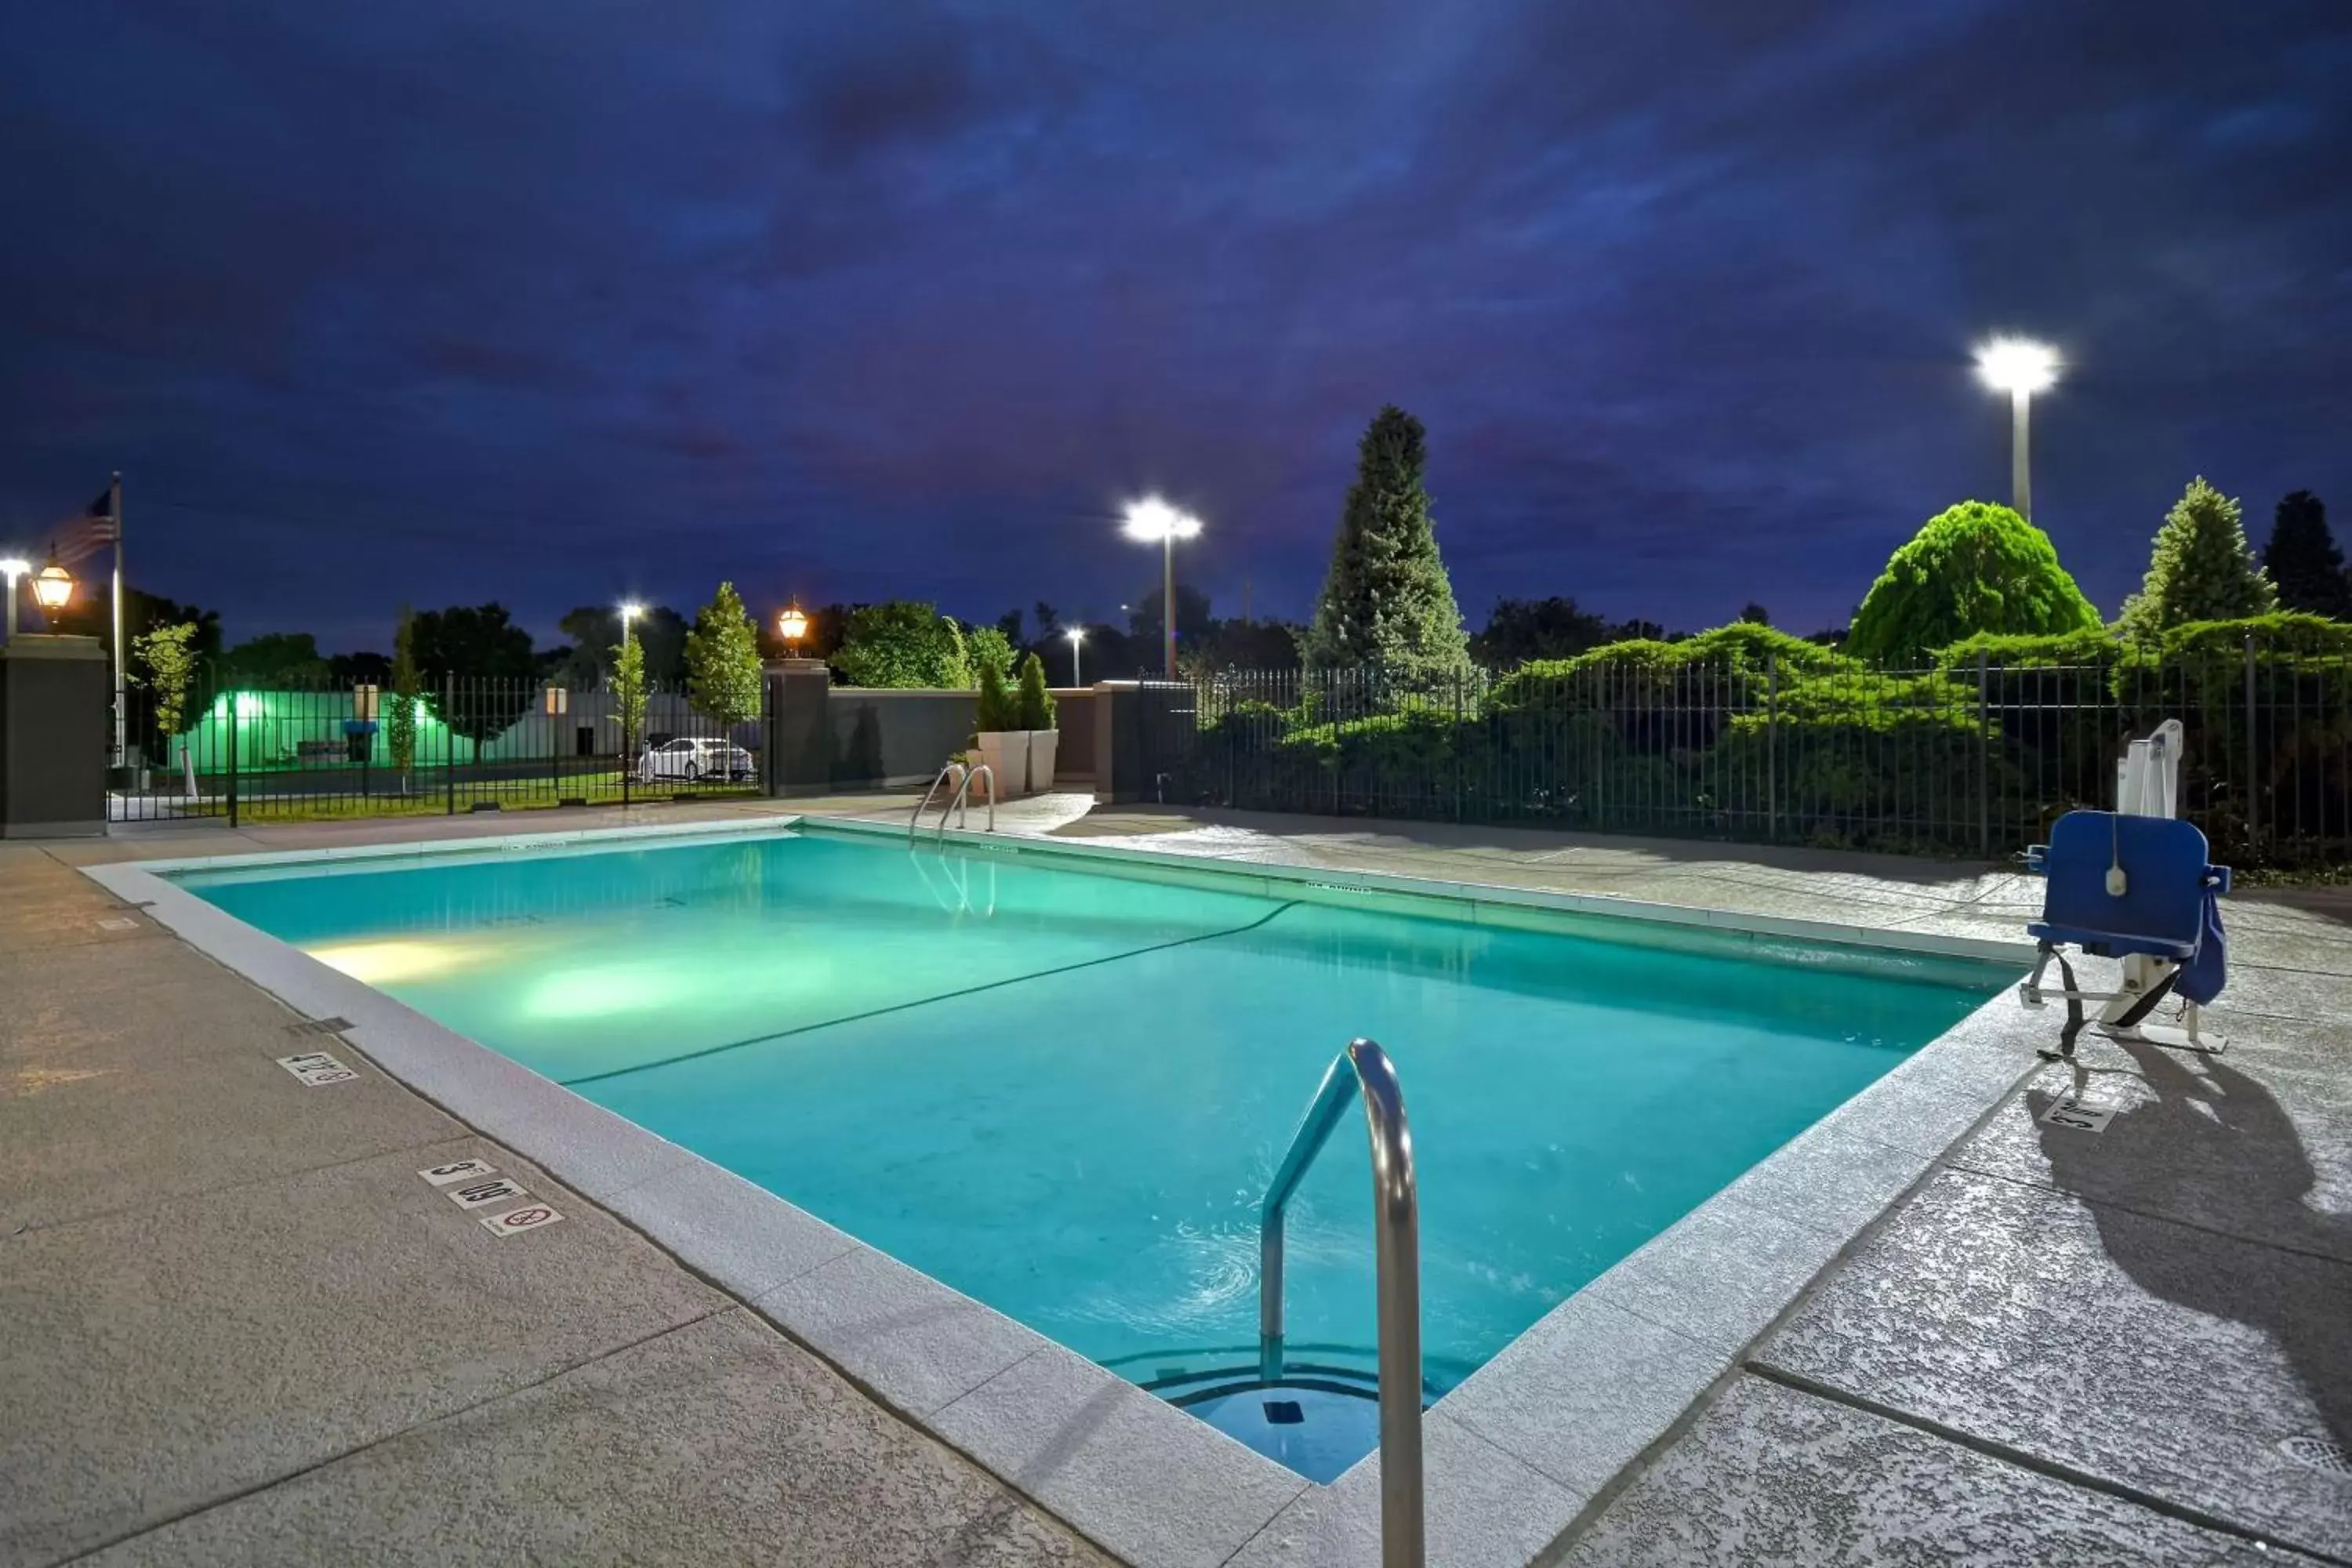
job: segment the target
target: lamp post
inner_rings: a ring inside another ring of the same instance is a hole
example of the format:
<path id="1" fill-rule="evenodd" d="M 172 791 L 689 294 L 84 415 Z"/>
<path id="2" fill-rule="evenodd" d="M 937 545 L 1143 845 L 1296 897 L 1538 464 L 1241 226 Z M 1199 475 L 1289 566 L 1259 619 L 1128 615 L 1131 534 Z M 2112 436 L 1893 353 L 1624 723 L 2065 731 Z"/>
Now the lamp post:
<path id="1" fill-rule="evenodd" d="M 20 579 L 31 571 L 30 562 L 19 557 L 0 558 L 0 577 L 5 577 L 6 595 L 5 627 L 6 636 L 13 637 L 17 632 L 18 616 L 18 585 Z"/>
<path id="2" fill-rule="evenodd" d="M 1085 634 L 1083 627 L 1075 626 L 1068 629 L 1066 634 L 1072 650 L 1073 670 L 1072 686 L 1076 688 L 1082 686 L 1081 670 L 1081 647 Z"/>
<path id="3" fill-rule="evenodd" d="M 2021 338 L 1995 338 L 1978 350 L 1976 364 L 1979 379 L 1990 389 L 2010 393 L 2012 409 L 2012 505 L 2030 522 L 2032 516 L 2030 477 L 2030 411 L 2032 395 L 2053 384 L 2062 363 L 2055 351 L 2047 345 Z"/>
<path id="4" fill-rule="evenodd" d="M 1159 498 L 1148 497 L 1129 505 L 1122 519 L 1122 530 L 1128 538 L 1140 542 L 1160 542 L 1163 549 L 1163 677 L 1172 680 L 1176 674 L 1176 614 L 1172 564 L 1172 543 L 1178 539 L 1192 539 L 1202 530 L 1200 520 L 1177 509 Z"/>
<path id="5" fill-rule="evenodd" d="M 788 658 L 797 658 L 797 643 L 806 634 L 809 619 L 798 606 L 795 601 L 778 616 L 778 628 L 780 636 L 784 644 Z"/>

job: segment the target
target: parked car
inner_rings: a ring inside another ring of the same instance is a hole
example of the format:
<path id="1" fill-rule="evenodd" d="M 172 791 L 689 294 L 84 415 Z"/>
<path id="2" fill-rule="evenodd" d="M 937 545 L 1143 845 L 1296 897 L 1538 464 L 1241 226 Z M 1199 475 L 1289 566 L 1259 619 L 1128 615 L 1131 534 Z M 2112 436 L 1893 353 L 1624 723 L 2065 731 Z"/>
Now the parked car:
<path id="1" fill-rule="evenodd" d="M 642 784 L 672 779 L 693 783 L 708 780 L 749 781 L 756 778 L 756 761 L 747 749 L 723 739 L 680 737 L 647 748 L 637 760 L 637 778 Z"/>

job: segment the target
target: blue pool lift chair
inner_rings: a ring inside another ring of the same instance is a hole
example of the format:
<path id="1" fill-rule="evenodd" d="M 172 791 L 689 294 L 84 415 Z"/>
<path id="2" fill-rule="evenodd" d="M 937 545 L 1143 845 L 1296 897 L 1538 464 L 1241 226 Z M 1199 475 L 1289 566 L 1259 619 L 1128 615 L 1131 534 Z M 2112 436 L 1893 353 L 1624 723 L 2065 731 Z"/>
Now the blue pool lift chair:
<path id="1" fill-rule="evenodd" d="M 2170 816 L 2081 810 L 2067 813 L 2053 826 L 2049 843 L 2028 850 L 2026 867 L 2046 878 L 2042 918 L 2026 928 L 2039 944 L 2039 962 L 2020 992 L 2025 1005 L 2038 1006 L 2053 994 L 2066 1001 L 2068 1018 L 2056 1050 L 2042 1049 L 2045 1058 L 2069 1058 L 2084 1023 L 2084 1002 L 2106 1003 L 2097 1025 L 2112 1037 L 2218 1053 L 2226 1042 L 2199 1034 L 2197 1008 L 2219 995 L 2226 980 L 2226 953 L 2217 900 L 2230 889 L 2231 869 L 2209 863 L 2207 839 L 2194 825 Z M 2110 992 L 2083 992 L 2063 950 L 2070 945 L 2094 956 L 2125 961 L 2120 988 Z M 2184 1028 L 2148 1026 L 2144 1021 L 2168 994 L 2182 998 Z M 2042 978 L 2054 959 L 2064 987 L 2046 993 Z"/>

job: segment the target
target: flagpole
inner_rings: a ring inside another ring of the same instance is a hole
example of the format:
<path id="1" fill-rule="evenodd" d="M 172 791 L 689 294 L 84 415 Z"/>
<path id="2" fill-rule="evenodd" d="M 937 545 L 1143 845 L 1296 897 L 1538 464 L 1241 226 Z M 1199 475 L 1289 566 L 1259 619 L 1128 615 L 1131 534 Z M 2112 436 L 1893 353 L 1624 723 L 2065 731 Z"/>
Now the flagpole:
<path id="1" fill-rule="evenodd" d="M 124 555 L 121 473 L 117 471 L 111 475 L 109 495 L 109 508 L 113 544 L 112 609 L 114 766 L 127 766 L 124 616 Z"/>

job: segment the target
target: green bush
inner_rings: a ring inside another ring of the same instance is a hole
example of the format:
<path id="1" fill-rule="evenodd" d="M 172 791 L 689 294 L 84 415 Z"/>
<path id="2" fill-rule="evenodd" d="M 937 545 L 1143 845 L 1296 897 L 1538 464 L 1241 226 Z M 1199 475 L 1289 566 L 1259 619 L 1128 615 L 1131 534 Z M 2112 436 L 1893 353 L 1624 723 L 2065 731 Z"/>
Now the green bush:
<path id="1" fill-rule="evenodd" d="M 2227 654 L 2242 658 L 2246 638 L 2253 638 L 2258 659 L 2274 656 L 2336 657 L 2352 656 L 2352 625 L 2299 612 L 2277 611 L 2246 617 L 2184 623 L 2163 633 L 2160 657 L 2174 658 L 2210 654 Z"/>
<path id="2" fill-rule="evenodd" d="M 845 618 L 842 644 L 831 659 L 849 686 L 874 688 L 969 689 L 975 680 L 961 630 L 951 618 L 939 615 L 932 604 L 909 601 L 895 601 L 856 608 Z"/>
<path id="3" fill-rule="evenodd" d="M 1018 728 L 1030 731 L 1045 731 L 1057 729 L 1056 705 L 1048 689 L 1043 662 L 1036 653 L 1030 653 L 1021 660 L 1017 704 Z"/>
<path id="4" fill-rule="evenodd" d="M 1937 649 L 1935 662 L 1939 668 L 1957 673 L 1973 672 L 1980 659 L 1989 669 L 2068 667 L 2112 668 L 2124 658 L 2125 646 L 2106 629 L 2084 629 L 2053 635 L 1978 633 Z"/>
<path id="5" fill-rule="evenodd" d="M 2009 508 L 1970 500 L 1929 519 L 1912 540 L 1895 551 L 1857 612 L 1843 650 L 1851 657 L 1881 665 L 1923 663 L 1936 650 L 1984 632 L 2047 636 L 2097 629 L 2101 619 L 2062 565 L 2047 535 Z"/>
<path id="6" fill-rule="evenodd" d="M 985 668 L 993 668 L 1008 684 L 1015 679 L 1015 657 L 1012 642 L 1002 629 L 996 626 L 976 625 L 961 631 L 966 658 L 971 673 L 971 683 L 976 683 Z"/>

